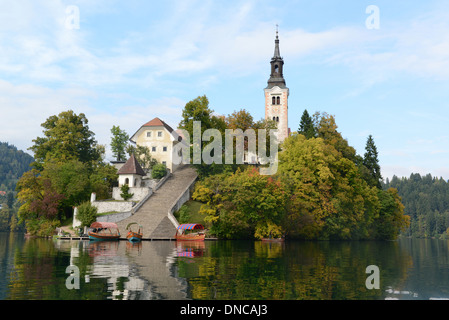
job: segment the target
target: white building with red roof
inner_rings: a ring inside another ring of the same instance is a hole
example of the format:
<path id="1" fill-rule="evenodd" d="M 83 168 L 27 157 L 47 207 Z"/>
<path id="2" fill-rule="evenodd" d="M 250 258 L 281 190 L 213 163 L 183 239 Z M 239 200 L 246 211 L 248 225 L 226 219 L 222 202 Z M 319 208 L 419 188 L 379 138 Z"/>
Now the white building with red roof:
<path id="1" fill-rule="evenodd" d="M 160 163 L 165 164 L 167 168 L 173 173 L 180 166 L 174 162 L 173 156 L 175 151 L 174 146 L 182 141 L 182 137 L 164 121 L 156 117 L 150 121 L 141 126 L 134 135 L 130 138 L 131 142 L 139 146 L 145 146 L 149 148 L 152 157 L 156 159 Z"/>

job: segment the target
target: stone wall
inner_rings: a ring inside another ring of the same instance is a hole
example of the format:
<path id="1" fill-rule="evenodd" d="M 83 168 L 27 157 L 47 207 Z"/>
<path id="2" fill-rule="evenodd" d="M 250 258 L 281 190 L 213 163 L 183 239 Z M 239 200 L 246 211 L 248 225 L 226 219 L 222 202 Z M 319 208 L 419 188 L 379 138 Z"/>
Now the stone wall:
<path id="1" fill-rule="evenodd" d="M 178 227 L 179 223 L 175 217 L 174 217 L 173 213 L 180 209 L 183 204 L 187 202 L 190 198 L 194 190 L 195 185 L 197 178 L 196 176 L 190 183 L 183 193 L 175 200 L 171 208 L 168 212 L 168 217 L 173 224 L 176 228 Z"/>
<path id="2" fill-rule="evenodd" d="M 134 206 L 137 203 L 134 201 L 95 201 L 91 204 L 97 208 L 97 213 L 116 212 L 122 212 L 131 211 Z"/>
<path id="3" fill-rule="evenodd" d="M 150 191 L 151 193 L 151 188 L 143 187 L 145 188 L 139 187 L 130 187 L 128 192 L 134 195 L 127 201 L 141 201 Z M 121 189 L 118 187 L 114 187 L 113 189 L 112 198 L 115 200 L 123 200 L 123 199 L 120 194 L 122 193 Z"/>
<path id="4" fill-rule="evenodd" d="M 96 201 L 95 194 L 92 194 L 91 199 L 92 205 L 97 206 L 97 213 L 111 212 L 116 211 L 117 213 L 97 217 L 97 221 L 102 222 L 118 222 L 127 218 L 134 214 L 146 201 L 146 200 L 152 196 L 153 190 L 155 191 L 164 184 L 171 174 L 167 174 L 166 176 L 159 180 L 154 180 L 153 188 L 130 188 L 130 193 L 134 193 L 133 198 L 128 201 Z M 133 199 L 137 197 L 141 199 L 138 201 L 133 201 Z M 113 188 L 119 190 L 121 188 Z M 119 194 L 122 192 L 120 190 Z"/>

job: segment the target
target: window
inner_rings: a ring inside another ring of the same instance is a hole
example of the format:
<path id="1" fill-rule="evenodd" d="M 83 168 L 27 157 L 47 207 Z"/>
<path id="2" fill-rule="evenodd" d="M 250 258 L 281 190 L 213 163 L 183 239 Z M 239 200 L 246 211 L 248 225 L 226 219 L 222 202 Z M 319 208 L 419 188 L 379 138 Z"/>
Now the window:
<path id="1" fill-rule="evenodd" d="M 273 117 L 273 121 L 276 121 L 276 117 Z"/>
<path id="2" fill-rule="evenodd" d="M 277 103 L 279 106 L 280 102 L 280 97 L 278 95 L 277 99 Z"/>
<path id="3" fill-rule="evenodd" d="M 277 65 L 275 65 L 275 72 L 278 73 L 279 71 L 279 66 Z"/>
<path id="4" fill-rule="evenodd" d="M 275 98 L 276 99 L 273 95 L 272 100 L 272 101 L 273 106 L 276 102 Z"/>
<path id="5" fill-rule="evenodd" d="M 152 148 L 152 152 L 156 152 L 156 147 L 154 145 Z"/>
<path id="6" fill-rule="evenodd" d="M 165 167 L 166 165 L 166 161 L 162 161 L 162 163 Z"/>
<path id="7" fill-rule="evenodd" d="M 158 137 L 162 137 L 162 131 L 158 131 Z"/>
<path id="8" fill-rule="evenodd" d="M 147 131 L 146 135 L 149 139 L 152 135 L 152 132 L 151 131 Z"/>
<path id="9" fill-rule="evenodd" d="M 279 117 L 276 117 L 276 122 L 279 122 Z"/>
<path id="10" fill-rule="evenodd" d="M 126 178 L 125 180 L 125 184 L 128 185 L 129 185 L 129 178 Z"/>
<path id="11" fill-rule="evenodd" d="M 163 152 L 167 152 L 167 147 L 165 145 L 163 148 Z"/>

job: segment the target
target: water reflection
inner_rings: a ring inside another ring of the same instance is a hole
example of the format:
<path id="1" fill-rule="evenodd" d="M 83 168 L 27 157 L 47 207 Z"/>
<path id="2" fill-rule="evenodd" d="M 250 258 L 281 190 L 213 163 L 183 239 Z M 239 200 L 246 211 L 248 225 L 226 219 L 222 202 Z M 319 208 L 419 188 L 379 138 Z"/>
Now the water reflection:
<path id="1" fill-rule="evenodd" d="M 281 300 L 308 299 L 342 300 L 347 299 L 444 299 L 449 297 L 449 247 L 447 241 L 405 239 L 394 242 L 301 242 L 267 243 L 259 241 L 216 241 L 194 242 L 148 241 L 132 243 L 126 241 L 102 242 L 29 239 L 0 235 L 0 263 L 1 299 L 71 299 L 76 300 L 93 299 L 177 299 L 277 299 Z M 367 265 L 379 266 L 381 289 L 370 290 L 365 287 Z M 67 266 L 75 266 L 79 269 L 80 289 L 68 290 L 65 284 Z"/>
<path id="2" fill-rule="evenodd" d="M 176 243 L 176 256 L 179 257 L 185 257 L 190 258 L 199 257 L 203 256 L 205 249 L 206 246 L 204 241 L 181 241 Z"/>

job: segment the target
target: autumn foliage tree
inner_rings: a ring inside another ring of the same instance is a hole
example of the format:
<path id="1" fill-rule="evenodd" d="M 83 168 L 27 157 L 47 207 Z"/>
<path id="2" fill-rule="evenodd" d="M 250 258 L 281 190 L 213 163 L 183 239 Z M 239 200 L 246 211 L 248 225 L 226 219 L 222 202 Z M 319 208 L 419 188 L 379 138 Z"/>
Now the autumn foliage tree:
<path id="1" fill-rule="evenodd" d="M 97 144 L 94 133 L 89 130 L 87 117 L 82 113 L 78 115 L 70 110 L 50 117 L 42 124 L 44 135 L 33 140 L 34 144 L 30 149 L 34 152 L 35 156 L 34 168 L 22 176 L 17 184 L 18 198 L 20 205 L 18 214 L 20 221 L 24 221 L 28 232 L 39 235 L 45 235 L 65 220 L 71 217 L 74 207 L 89 199 L 90 192 L 96 192 L 99 199 L 108 197 L 112 185 L 117 179 L 116 169 L 110 165 L 103 162 L 102 156 L 105 147 Z"/>
<path id="2" fill-rule="evenodd" d="M 200 210 L 205 216 L 205 221 L 214 234 L 224 238 L 261 238 L 270 236 L 279 237 L 285 234 L 283 223 L 288 196 L 281 182 L 273 179 L 272 177 L 260 175 L 257 169 L 252 168 L 245 170 L 239 170 L 231 174 L 222 174 L 218 176 L 207 178 L 197 184 L 193 198 L 204 203 Z"/>
<path id="3" fill-rule="evenodd" d="M 197 184 L 193 198 L 203 203 L 200 211 L 205 215 L 205 220 L 212 233 L 222 238 L 257 238 L 286 235 L 290 238 L 305 239 L 344 239 L 348 240 L 365 239 L 395 239 L 403 228 L 408 226 L 408 217 L 404 215 L 404 208 L 395 189 L 385 191 L 380 189 L 368 179 L 365 173 L 370 171 L 364 166 L 363 160 L 348 143 L 337 130 L 334 117 L 326 114 L 314 114 L 314 134 L 309 136 L 301 133 L 292 135 L 283 142 L 282 150 L 279 154 L 279 165 L 277 174 L 273 176 L 260 176 L 255 168 L 214 175 L 202 180 Z M 236 119 L 250 119 L 242 113 L 235 113 L 231 116 Z"/>

